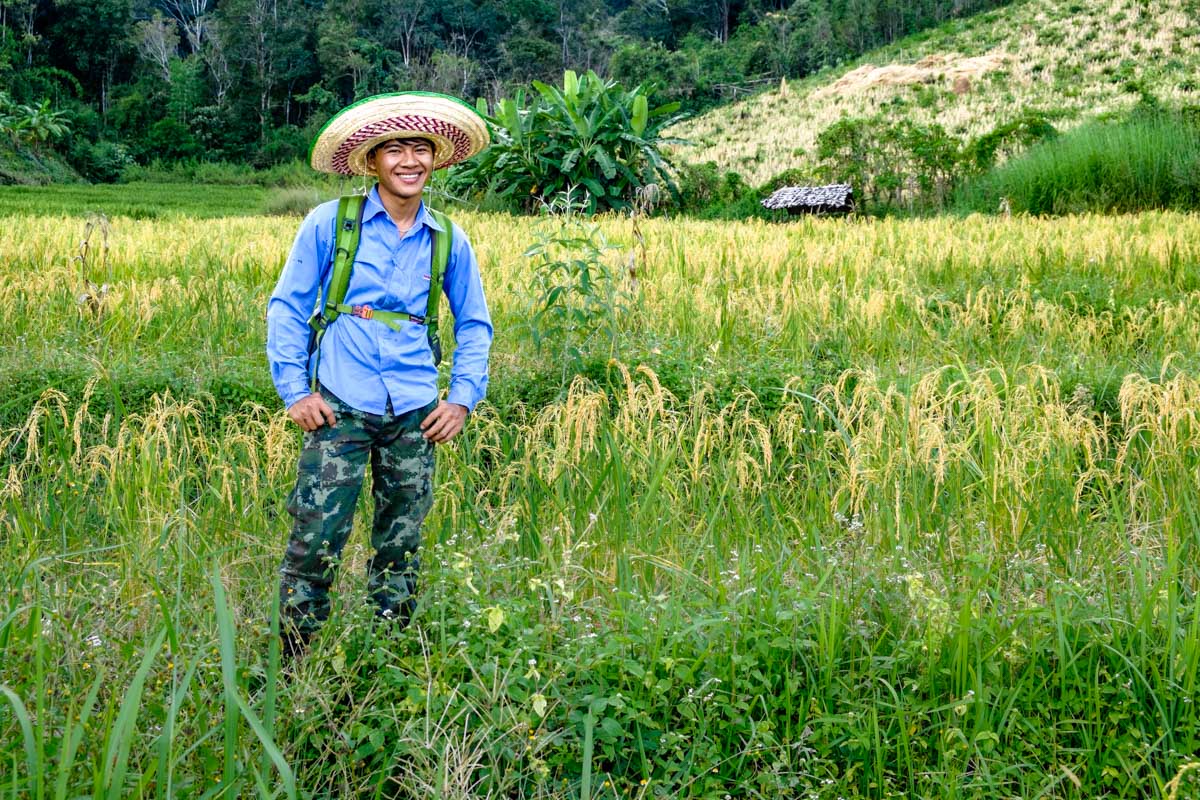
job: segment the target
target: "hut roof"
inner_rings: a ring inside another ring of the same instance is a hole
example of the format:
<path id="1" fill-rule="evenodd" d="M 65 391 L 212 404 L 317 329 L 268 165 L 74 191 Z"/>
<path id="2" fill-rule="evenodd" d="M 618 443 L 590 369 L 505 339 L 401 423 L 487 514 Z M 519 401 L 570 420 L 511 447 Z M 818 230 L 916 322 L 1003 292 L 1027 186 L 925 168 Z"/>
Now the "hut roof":
<path id="1" fill-rule="evenodd" d="M 762 202 L 763 206 L 769 209 L 787 209 L 801 207 L 844 207 L 848 205 L 853 191 L 850 184 L 834 184 L 821 186 L 785 187 L 777 190 Z"/>

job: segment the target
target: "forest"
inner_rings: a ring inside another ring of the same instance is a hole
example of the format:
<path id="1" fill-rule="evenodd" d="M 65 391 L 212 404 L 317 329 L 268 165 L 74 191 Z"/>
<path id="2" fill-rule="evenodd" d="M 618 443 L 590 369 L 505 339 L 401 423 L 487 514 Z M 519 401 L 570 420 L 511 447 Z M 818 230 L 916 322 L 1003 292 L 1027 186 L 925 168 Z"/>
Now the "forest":
<path id="1" fill-rule="evenodd" d="M 89 180 L 114 180 L 129 165 L 186 161 L 230 161 L 262 168 L 303 158 L 314 134 L 335 110 L 354 99 L 384 91 L 423 89 L 496 102 L 534 80 L 557 81 L 565 70 L 591 71 L 629 87 L 645 84 L 655 102 L 679 101 L 684 112 L 694 113 L 785 78 L 805 76 L 929 26 L 1003 4 L 1000 0 L 615 0 L 442 0 L 129 0 L 0 0 L 0 116 L 13 144 L 54 148 Z"/>

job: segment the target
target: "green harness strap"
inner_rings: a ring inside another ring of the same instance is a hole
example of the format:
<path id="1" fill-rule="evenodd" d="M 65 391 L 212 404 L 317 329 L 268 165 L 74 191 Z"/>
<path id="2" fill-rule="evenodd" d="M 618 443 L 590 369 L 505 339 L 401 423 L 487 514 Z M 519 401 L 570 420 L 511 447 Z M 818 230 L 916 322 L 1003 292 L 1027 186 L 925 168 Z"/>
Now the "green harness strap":
<path id="1" fill-rule="evenodd" d="M 453 225 L 449 217 L 440 211 L 430 209 L 431 214 L 442 230 L 432 229 L 431 264 L 430 283 L 425 322 L 427 329 L 427 336 L 431 349 L 435 366 L 440 365 L 442 357 L 442 352 L 439 328 L 439 316 L 440 300 L 443 290 L 444 276 L 452 244 Z"/>
<path id="2" fill-rule="evenodd" d="M 329 290 L 323 301 L 319 296 L 309 323 L 311 330 L 309 351 L 314 354 L 310 390 L 316 393 L 321 341 L 328 326 L 342 314 L 349 314 L 365 319 L 378 321 L 399 332 L 405 321 L 425 325 L 435 366 L 440 364 L 442 353 L 438 326 L 440 297 L 452 242 L 452 223 L 444 213 L 431 209 L 430 213 L 443 230 L 432 229 L 430 286 L 425 316 L 375 309 L 365 305 L 349 305 L 344 302 L 361 233 L 362 216 L 365 198 L 360 195 L 340 197 L 336 220 L 335 253 Z"/>

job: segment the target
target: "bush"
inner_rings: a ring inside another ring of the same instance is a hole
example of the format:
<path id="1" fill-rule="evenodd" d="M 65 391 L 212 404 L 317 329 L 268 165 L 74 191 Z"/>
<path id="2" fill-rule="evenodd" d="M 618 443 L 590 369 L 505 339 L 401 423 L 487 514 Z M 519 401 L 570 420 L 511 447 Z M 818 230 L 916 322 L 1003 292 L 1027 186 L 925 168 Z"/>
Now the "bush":
<path id="1" fill-rule="evenodd" d="M 89 181 L 100 183 L 115 183 L 121 178 L 124 171 L 134 163 L 127 147 L 121 143 L 109 141 L 88 142 L 76 140 L 70 150 L 70 161 L 77 171 Z"/>
<path id="2" fill-rule="evenodd" d="M 158 120 L 151 126 L 144 140 L 145 147 L 156 157 L 171 161 L 199 157 L 203 151 L 202 145 L 195 137 L 189 127 L 173 117 Z"/>
<path id="3" fill-rule="evenodd" d="M 304 160 L 308 154 L 309 140 L 301 129 L 293 125 L 286 125 L 271 131 L 268 135 L 267 140 L 260 149 L 255 158 L 255 166 L 262 168 Z"/>
<path id="4" fill-rule="evenodd" d="M 453 172 L 449 180 L 451 187 L 492 193 L 527 211 L 544 202 L 553 200 L 561 193 L 577 189 L 587 191 L 586 212 L 629 208 L 639 187 L 657 182 L 674 194 L 677 190 L 659 148 L 663 129 L 678 120 L 675 103 L 651 109 L 644 86 L 628 90 L 591 72 L 580 78 L 572 71 L 565 72 L 562 89 L 533 81 L 537 94 L 527 106 L 525 93 L 519 90 L 514 98 L 501 100 L 486 118 L 493 134 L 492 147 Z"/>
<path id="5" fill-rule="evenodd" d="M 972 168 L 980 172 L 988 170 L 995 166 L 998 161 L 1006 161 L 1017 153 L 1039 142 L 1055 138 L 1058 134 L 1057 129 L 1051 124 L 1049 115 L 1043 112 L 1027 110 L 1016 119 L 998 126 L 990 132 L 981 136 L 972 142 L 963 155 Z"/>
<path id="6" fill-rule="evenodd" d="M 1060 137 L 1031 148 L 1026 154 L 990 171 L 963 188 L 957 195 L 957 205 L 963 210 L 994 212 L 1005 198 L 1013 211 L 1035 214 L 1056 214 L 1089 212 L 1124 213 L 1163 208 L 1190 210 L 1200 208 L 1200 130 L 1179 113 L 1162 112 L 1137 115 L 1117 124 L 1093 122 Z"/>
<path id="7" fill-rule="evenodd" d="M 676 208 L 680 212 L 702 219 L 739 219 L 753 217 L 774 217 L 777 213 L 768 211 L 760 205 L 765 193 L 748 185 L 740 174 L 734 171 L 721 172 L 717 164 L 712 161 L 697 165 L 684 165 L 677 170 L 679 192 Z"/>
<path id="8" fill-rule="evenodd" d="M 843 118 L 817 135 L 818 176 L 824 181 L 851 184 L 864 202 L 887 207 L 923 205 L 939 207 L 961 174 L 962 144 L 937 124 L 924 125 L 907 120 L 892 122 L 881 114 L 871 118 Z"/>

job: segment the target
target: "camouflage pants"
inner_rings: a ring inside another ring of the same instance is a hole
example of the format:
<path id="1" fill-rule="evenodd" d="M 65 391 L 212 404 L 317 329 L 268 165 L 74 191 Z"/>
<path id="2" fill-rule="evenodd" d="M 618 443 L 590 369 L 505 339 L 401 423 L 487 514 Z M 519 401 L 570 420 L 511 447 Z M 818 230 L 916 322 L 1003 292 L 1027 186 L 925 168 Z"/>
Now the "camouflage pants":
<path id="1" fill-rule="evenodd" d="M 329 615 L 328 590 L 335 576 L 336 565 L 352 529 L 354 512 L 369 461 L 375 507 L 371 538 L 374 553 L 368 564 L 368 588 L 380 616 L 407 621 L 415 604 L 421 524 L 432 506 L 433 446 L 423 437 L 418 424 L 436 407 L 436 403 L 402 414 L 375 415 L 353 409 L 322 387 L 322 394 L 333 409 L 337 422 L 305 433 L 295 484 L 287 505 L 294 522 L 281 569 L 281 607 L 284 615 L 304 633 L 312 633 Z"/>

